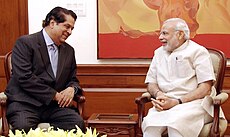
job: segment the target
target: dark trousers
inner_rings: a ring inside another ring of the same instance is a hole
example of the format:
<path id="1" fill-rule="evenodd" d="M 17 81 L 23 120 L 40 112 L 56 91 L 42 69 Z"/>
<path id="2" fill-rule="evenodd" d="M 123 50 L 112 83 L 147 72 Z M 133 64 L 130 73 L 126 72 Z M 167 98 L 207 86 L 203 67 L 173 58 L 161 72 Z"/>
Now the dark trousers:
<path id="1" fill-rule="evenodd" d="M 80 115 L 73 109 L 69 108 L 62 108 L 57 105 L 57 103 L 53 102 L 50 105 L 46 106 L 45 105 L 40 107 L 35 106 L 25 103 L 13 102 L 8 105 L 7 114 L 7 118 L 12 127 L 12 129 L 13 133 L 16 129 L 22 130 L 22 128 L 25 132 L 29 132 L 30 128 L 35 129 L 39 123 L 50 123 L 51 126 L 55 129 L 59 128 L 65 130 L 77 129 L 76 128 L 76 124 L 84 133 L 85 131 L 85 126 L 84 121 Z"/>

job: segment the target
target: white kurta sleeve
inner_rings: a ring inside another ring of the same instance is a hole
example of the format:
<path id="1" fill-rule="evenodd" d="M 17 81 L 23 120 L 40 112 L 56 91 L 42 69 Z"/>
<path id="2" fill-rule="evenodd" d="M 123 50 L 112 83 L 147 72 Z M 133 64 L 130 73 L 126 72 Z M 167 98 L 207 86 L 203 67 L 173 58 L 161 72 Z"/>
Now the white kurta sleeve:
<path id="1" fill-rule="evenodd" d="M 215 82 L 215 76 L 212 63 L 209 53 L 205 48 L 202 48 L 202 50 L 199 50 L 195 56 L 194 63 L 197 79 L 198 83 L 200 83 L 210 80 L 214 80 Z"/>
<path id="2" fill-rule="evenodd" d="M 157 66 L 156 61 L 156 57 L 154 56 L 151 63 L 148 71 L 146 76 L 145 83 L 157 83 L 156 76 L 157 73 L 156 64 Z"/>

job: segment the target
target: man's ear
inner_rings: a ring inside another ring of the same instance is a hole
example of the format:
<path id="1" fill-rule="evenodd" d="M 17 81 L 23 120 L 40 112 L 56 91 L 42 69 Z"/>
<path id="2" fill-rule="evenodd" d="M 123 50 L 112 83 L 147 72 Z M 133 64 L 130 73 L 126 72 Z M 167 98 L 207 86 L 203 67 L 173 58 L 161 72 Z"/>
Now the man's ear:
<path id="1" fill-rule="evenodd" d="M 52 19 L 51 18 L 49 26 L 52 28 L 53 28 L 56 22 Z"/>
<path id="2" fill-rule="evenodd" d="M 179 40 L 183 39 L 185 34 L 183 33 L 185 32 L 181 31 L 179 33 Z"/>

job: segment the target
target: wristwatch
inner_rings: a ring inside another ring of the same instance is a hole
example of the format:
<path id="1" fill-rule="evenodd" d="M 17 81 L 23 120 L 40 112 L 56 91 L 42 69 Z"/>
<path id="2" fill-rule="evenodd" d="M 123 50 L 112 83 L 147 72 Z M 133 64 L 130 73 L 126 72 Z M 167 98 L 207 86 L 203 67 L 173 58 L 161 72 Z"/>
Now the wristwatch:
<path id="1" fill-rule="evenodd" d="M 70 86 L 74 88 L 74 95 L 77 94 L 78 91 L 78 87 L 74 86 Z"/>
<path id="2" fill-rule="evenodd" d="M 182 104 L 182 100 L 179 98 L 180 99 L 176 99 L 178 100 L 179 104 Z"/>

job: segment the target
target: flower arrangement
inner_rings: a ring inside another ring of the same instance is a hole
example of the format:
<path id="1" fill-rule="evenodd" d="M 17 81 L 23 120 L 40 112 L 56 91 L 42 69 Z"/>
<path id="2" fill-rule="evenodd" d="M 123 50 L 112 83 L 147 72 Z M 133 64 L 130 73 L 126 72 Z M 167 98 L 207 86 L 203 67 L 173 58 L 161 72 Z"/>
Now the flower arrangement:
<path id="1" fill-rule="evenodd" d="M 10 137 L 97 137 L 98 135 L 98 134 L 94 128 L 93 132 L 91 128 L 87 128 L 86 133 L 83 133 L 81 129 L 79 127 L 75 127 L 78 129 L 73 129 L 69 131 L 65 131 L 62 129 L 54 130 L 53 127 L 49 127 L 46 131 L 46 129 L 37 128 L 33 130 L 32 128 L 28 133 L 26 133 L 22 130 L 23 131 L 17 130 L 15 130 L 15 135 L 10 129 L 9 136 Z M 103 135 L 100 137 L 107 137 L 107 135 Z"/>

